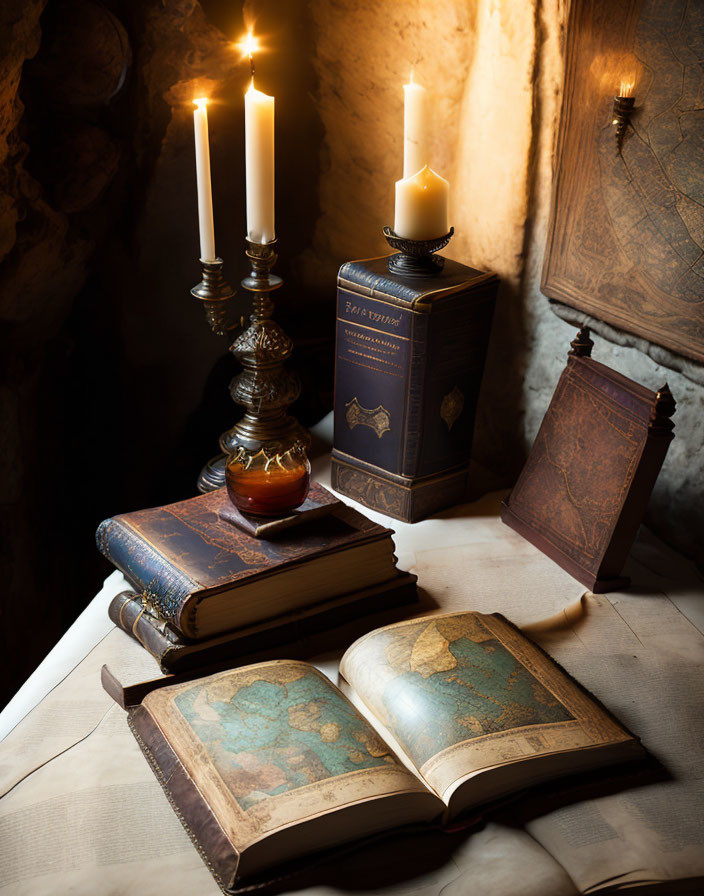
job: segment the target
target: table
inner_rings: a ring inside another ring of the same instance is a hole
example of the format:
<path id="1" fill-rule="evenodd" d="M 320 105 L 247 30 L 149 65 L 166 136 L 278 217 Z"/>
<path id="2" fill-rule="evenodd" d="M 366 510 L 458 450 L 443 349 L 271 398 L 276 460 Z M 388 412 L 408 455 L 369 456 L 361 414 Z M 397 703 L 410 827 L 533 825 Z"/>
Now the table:
<path id="1" fill-rule="evenodd" d="M 623 884 L 638 882 L 704 874 L 701 754 L 703 734 L 700 710 L 704 661 L 704 584 L 694 567 L 642 529 L 627 570 L 635 582 L 629 593 L 585 597 L 584 588 L 498 520 L 500 493 L 494 493 L 411 526 L 356 506 L 373 519 L 392 528 L 400 567 L 417 572 L 420 584 L 437 610 L 498 610 L 523 627 L 618 715 L 674 773 L 674 781 L 551 811 L 517 827 L 511 814 L 489 820 L 472 834 L 430 836 L 372 846 L 293 885 L 304 896 L 363 893 L 459 896 L 470 888 L 474 896 L 512 894 L 573 896 L 614 876 Z M 151 677 L 157 669 L 153 660 L 107 619 L 110 598 L 127 586 L 116 571 L 0 716 L 0 893 L 34 893 L 40 888 L 73 893 L 218 893 L 216 886 L 182 830 L 131 737 L 123 713 L 100 688 L 99 671 L 103 662 L 130 662 L 135 676 Z M 329 484 L 329 457 L 323 454 L 314 464 L 314 478 Z M 311 658 L 334 679 L 338 653 Z M 330 419 L 317 428 L 317 437 L 330 439 Z M 649 822 L 667 814 L 668 831 Z"/>

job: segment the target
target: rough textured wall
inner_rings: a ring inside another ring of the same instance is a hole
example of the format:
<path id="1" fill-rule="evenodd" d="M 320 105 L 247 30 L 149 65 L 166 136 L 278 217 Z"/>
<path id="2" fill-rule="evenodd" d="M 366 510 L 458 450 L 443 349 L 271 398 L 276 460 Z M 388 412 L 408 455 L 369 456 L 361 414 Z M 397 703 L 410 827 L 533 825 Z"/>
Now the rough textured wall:
<path id="1" fill-rule="evenodd" d="M 536 122 L 535 147 L 536 151 L 531 218 L 522 298 L 531 345 L 524 374 L 523 398 L 525 409 L 524 437 L 528 446 L 533 441 L 552 393 L 576 328 L 554 316 L 539 288 L 549 214 L 552 173 L 562 86 L 562 39 L 566 18 L 566 4 L 560 0 L 542 0 L 540 21 L 541 45 L 535 104 L 540 113 Z M 640 350 L 619 346 L 595 334 L 593 357 L 654 390 L 667 381 L 679 405 L 675 417 L 675 435 L 649 504 L 645 521 L 658 535 L 702 564 L 704 535 L 704 388 L 672 370 L 659 365 Z"/>
<path id="2" fill-rule="evenodd" d="M 567 0 L 447 0 L 441 4 L 422 2 L 336 2 L 310 0 L 310 10 L 317 31 L 315 65 L 318 78 L 318 106 L 325 130 L 320 169 L 320 214 L 311 248 L 302 258 L 301 277 L 329 293 L 337 265 L 344 260 L 384 253 L 386 246 L 379 229 L 393 219 L 393 184 L 402 166 L 402 87 L 412 62 L 422 84 L 436 91 L 436 134 L 431 165 L 451 181 L 451 218 L 457 233 L 447 251 L 463 262 L 498 272 L 502 282 L 480 405 L 474 451 L 475 460 L 497 476 L 487 476 L 487 485 L 516 477 L 547 407 L 576 328 L 555 317 L 540 289 L 563 77 Z M 647 521 L 664 538 L 694 556 L 700 550 L 704 529 L 702 486 L 704 478 L 704 390 L 678 374 L 659 366 L 638 350 L 619 347 L 596 336 L 595 357 L 654 389 L 667 380 L 679 402 L 675 438 L 648 510 Z"/>
<path id="3" fill-rule="evenodd" d="M 394 183 L 402 174 L 403 88 L 413 63 L 418 81 L 434 92 L 435 126 L 431 166 L 451 181 L 451 221 L 457 232 L 447 251 L 469 264 L 498 271 L 502 279 L 492 346 L 487 363 L 487 390 L 480 406 L 474 455 L 485 464 L 500 452 L 507 472 L 516 473 L 524 457 L 521 396 L 524 356 L 528 343 L 519 296 L 530 192 L 534 73 L 538 35 L 536 4 L 522 0 L 451 0 L 441 3 L 412 0 L 400 4 L 391 0 L 331 3 L 326 0 L 311 0 L 310 9 L 316 32 L 315 67 L 318 78 L 318 107 L 325 131 L 320 167 L 320 215 L 311 248 L 301 259 L 301 277 L 331 297 L 336 268 L 346 260 L 384 253 L 388 248 L 381 234 L 382 225 L 394 222 Z"/>

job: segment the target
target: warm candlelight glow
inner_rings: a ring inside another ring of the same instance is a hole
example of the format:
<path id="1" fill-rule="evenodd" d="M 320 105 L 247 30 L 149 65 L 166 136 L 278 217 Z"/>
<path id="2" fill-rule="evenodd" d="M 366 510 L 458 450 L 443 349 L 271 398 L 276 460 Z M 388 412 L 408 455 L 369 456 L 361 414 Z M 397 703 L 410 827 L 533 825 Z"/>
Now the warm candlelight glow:
<path id="1" fill-rule="evenodd" d="M 629 80 L 622 80 L 620 85 L 619 96 L 624 97 L 631 97 L 633 94 L 634 83 L 634 79 L 630 78 Z"/>
<path id="2" fill-rule="evenodd" d="M 208 100 L 202 97 L 197 99 L 193 100 L 194 105 L 199 109 L 202 109 L 206 107 Z"/>
<path id="3" fill-rule="evenodd" d="M 258 38 L 254 36 L 253 32 L 251 29 L 247 34 L 237 45 L 243 57 L 248 57 L 251 63 L 253 63 L 253 55 L 260 49 Z"/>

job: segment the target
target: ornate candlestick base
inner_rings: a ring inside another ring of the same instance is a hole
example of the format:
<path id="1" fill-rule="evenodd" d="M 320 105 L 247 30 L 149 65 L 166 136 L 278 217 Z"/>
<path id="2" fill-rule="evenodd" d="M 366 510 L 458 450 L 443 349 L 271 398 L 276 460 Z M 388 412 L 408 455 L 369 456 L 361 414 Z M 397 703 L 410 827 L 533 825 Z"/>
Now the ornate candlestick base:
<path id="1" fill-rule="evenodd" d="M 430 277 L 437 276 L 444 266 L 444 259 L 434 254 L 446 246 L 449 242 L 454 233 L 454 227 L 442 237 L 421 241 L 408 239 L 398 236 L 390 227 L 386 226 L 382 230 L 387 241 L 392 248 L 398 250 L 398 254 L 391 256 L 388 261 L 388 269 L 391 273 L 404 277 Z"/>
<path id="2" fill-rule="evenodd" d="M 298 441 L 308 448 L 311 440 L 308 432 L 292 417 L 286 414 L 287 407 L 301 394 L 297 375 L 285 369 L 284 364 L 292 352 L 294 344 L 272 317 L 274 306 L 269 294 L 282 285 L 282 279 L 270 272 L 277 258 L 274 248 L 275 242 L 260 244 L 247 240 L 247 255 L 252 267 L 251 274 L 242 281 L 243 288 L 253 294 L 250 327 L 236 338 L 229 351 L 242 363 L 243 370 L 232 382 L 230 389 L 233 400 L 246 408 L 243 418 L 228 432 L 221 437 L 220 444 L 225 454 L 232 455 L 241 447 L 250 455 L 261 451 L 283 453 Z"/>

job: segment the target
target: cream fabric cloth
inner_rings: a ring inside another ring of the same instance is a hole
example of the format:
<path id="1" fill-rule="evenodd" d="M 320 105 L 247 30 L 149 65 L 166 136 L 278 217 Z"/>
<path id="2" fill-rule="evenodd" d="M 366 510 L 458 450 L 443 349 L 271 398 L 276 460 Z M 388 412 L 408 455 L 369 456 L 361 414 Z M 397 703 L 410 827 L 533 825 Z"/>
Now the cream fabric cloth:
<path id="1" fill-rule="evenodd" d="M 219 890 L 181 827 L 128 730 L 124 714 L 101 689 L 99 675 L 102 663 L 115 663 L 139 680 L 157 673 L 156 662 L 106 618 L 110 597 L 127 586 L 120 574 L 114 573 L 74 626 L 0 716 L 0 834 L 0 893 L 147 894 L 168 892 L 173 896 L 214 893 Z M 616 623 L 603 615 L 619 604 L 619 595 L 581 600 L 584 588 L 498 520 L 499 494 L 494 494 L 411 526 L 359 509 L 393 529 L 400 567 L 417 572 L 426 611 L 470 609 L 501 612 L 518 624 L 529 627 L 569 670 L 572 642 L 599 644 Z M 471 892 L 475 896 L 573 896 L 579 889 L 545 847 L 578 866 L 547 822 L 529 832 L 493 822 L 471 835 L 437 835 L 378 844 L 319 870 L 312 886 L 295 890 L 303 896 L 363 893 L 459 896 Z M 666 624 L 664 644 L 672 651 L 688 637 L 694 644 L 701 635 L 662 592 L 667 587 L 677 594 L 681 607 L 692 609 L 702 627 L 703 588 L 690 566 L 679 559 L 677 579 L 665 578 L 633 560 L 629 571 L 638 581 L 625 600 L 652 613 L 650 653 L 661 643 L 656 632 Z M 673 569 L 673 554 L 647 536 L 635 552 L 651 566 Z M 620 683 L 601 676 L 594 691 L 608 704 L 613 703 Z M 315 478 L 329 484 L 329 464 L 325 457 L 314 465 Z M 333 678 L 337 656 L 318 657 L 318 665 Z M 621 642 L 601 651 L 602 664 L 623 648 Z M 589 656 L 581 650 L 578 663 L 584 685 Z M 654 692 L 650 715 L 658 715 L 657 696 Z M 579 816 L 569 822 L 579 830 Z"/>

